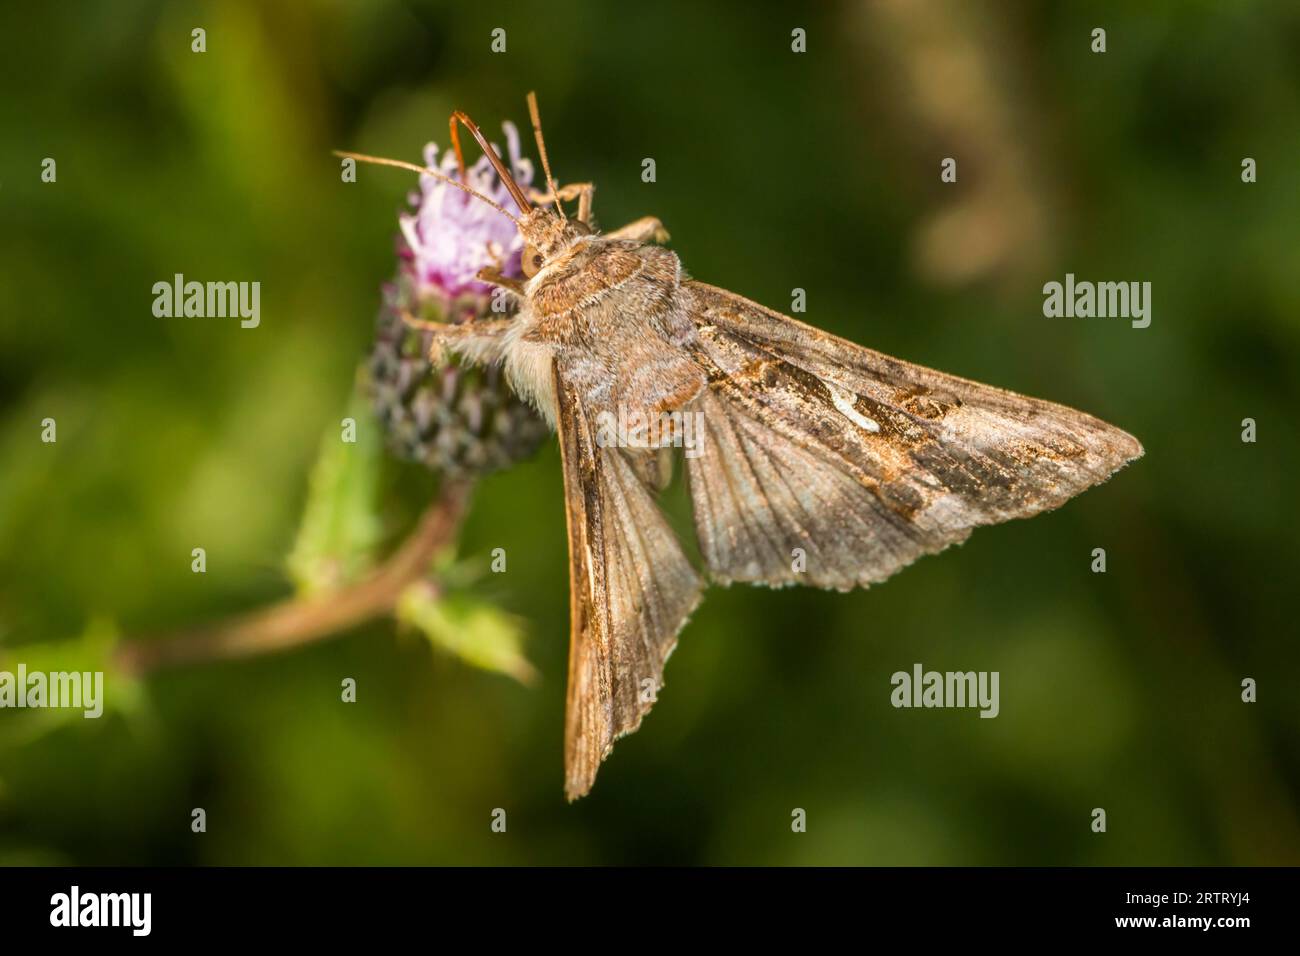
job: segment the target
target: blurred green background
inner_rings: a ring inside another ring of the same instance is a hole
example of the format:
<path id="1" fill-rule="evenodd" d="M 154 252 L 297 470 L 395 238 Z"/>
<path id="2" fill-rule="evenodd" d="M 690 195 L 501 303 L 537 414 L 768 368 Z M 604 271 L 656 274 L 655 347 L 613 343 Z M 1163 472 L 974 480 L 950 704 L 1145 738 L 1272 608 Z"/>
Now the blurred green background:
<path id="1" fill-rule="evenodd" d="M 792 288 L 808 290 L 808 321 L 899 357 L 1085 409 L 1138 435 L 1147 457 L 1054 514 L 991 529 L 867 592 L 713 590 L 683 635 L 654 713 L 606 762 L 592 796 L 568 807 L 561 794 L 568 605 L 562 491 L 557 448 L 480 484 L 457 554 L 460 569 L 485 569 L 492 548 L 507 548 L 509 570 L 465 585 L 479 601 L 525 621 L 524 651 L 542 676 L 533 688 L 473 666 L 386 620 L 283 654 L 169 670 L 132 685 L 110 673 L 104 719 L 0 711 L 0 863 L 1300 864 L 1295 427 L 1300 308 L 1300 12 L 1293 3 L 839 3 L 793 12 L 778 4 L 606 4 L 558 0 L 515 11 L 484 4 L 395 2 L 116 2 L 4 6 L 0 21 L 0 660 L 92 662 L 104 642 L 210 622 L 290 594 L 287 568 L 322 435 L 336 433 L 369 341 L 409 176 L 372 168 L 345 186 L 331 147 L 416 159 L 427 140 L 445 144 L 447 113 L 464 108 L 497 140 L 502 118 L 526 126 L 525 92 L 537 89 L 558 176 L 597 182 L 596 213 L 607 226 L 657 214 L 691 274 L 788 312 Z M 1001 672 L 1001 714 L 891 708 L 889 676 L 913 665 Z M 178 272 L 197 279 L 261 281 L 261 324 L 153 317 L 151 285 Z M 1043 318 L 1041 287 L 1069 271 L 1082 279 L 1152 282 L 1153 322 Z M 391 465 L 376 512 L 385 541 L 397 541 L 436 487 L 427 471 Z M 958 158 L 958 183 L 940 183 L 939 162 Z M 190 573 L 194 546 L 207 548 L 208 573 Z M 1259 703 L 1240 701 L 1242 678 L 1258 680 Z M 342 678 L 358 680 L 357 703 L 339 702 Z M 808 53 L 790 52 L 792 28 L 807 29 Z M 1108 833 L 1090 832 L 1092 808 L 1107 809 Z M 489 51 L 492 28 L 507 29 L 507 53 Z M 1241 182 L 1242 158 L 1258 161 L 1258 184 Z M 43 418 L 57 419 L 57 444 L 39 441 Z M 207 833 L 190 832 L 192 807 L 206 808 Z M 190 52 L 192 28 L 207 29 L 207 53 Z M 42 158 L 57 159 L 57 183 L 40 182 Z M 1095 547 L 1107 549 L 1108 573 L 1089 572 Z M 790 832 L 794 807 L 807 810 L 808 833 Z M 657 183 L 640 181 L 642 158 L 656 158 Z M 508 811 L 507 834 L 489 830 L 496 807 Z M 1096 26 L 1107 29 L 1107 53 L 1089 50 Z M 1258 421 L 1258 442 L 1240 440 L 1244 417 Z"/>

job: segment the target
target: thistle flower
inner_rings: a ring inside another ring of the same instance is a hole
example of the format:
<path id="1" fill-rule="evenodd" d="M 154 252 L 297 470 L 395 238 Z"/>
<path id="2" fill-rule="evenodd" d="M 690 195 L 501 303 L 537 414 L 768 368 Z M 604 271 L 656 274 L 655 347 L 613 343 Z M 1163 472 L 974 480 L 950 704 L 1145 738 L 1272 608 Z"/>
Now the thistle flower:
<path id="1" fill-rule="evenodd" d="M 479 269 L 496 266 L 505 275 L 519 275 L 523 242 L 511 220 L 440 179 L 421 175 L 419 192 L 412 192 L 410 200 L 416 211 L 399 216 L 405 258 L 420 296 L 439 295 L 452 300 L 468 292 L 488 295 L 490 288 L 474 279 Z M 466 169 L 465 184 L 509 209 L 514 201 L 484 155 L 473 166 Z M 532 183 L 533 164 L 520 156 L 519 132 L 507 121 L 503 126 L 507 141 L 507 159 L 513 178 L 526 191 Z M 459 177 L 455 152 L 448 150 L 439 158 L 437 145 L 430 143 L 425 147 L 425 165 L 453 178 Z"/>
<path id="2" fill-rule="evenodd" d="M 479 269 L 492 266 L 508 276 L 519 276 L 522 242 L 513 223 L 498 212 L 433 176 L 422 176 L 419 190 L 410 194 L 411 211 L 399 215 L 398 265 L 396 278 L 384 286 L 369 374 L 371 398 L 395 455 L 449 475 L 485 474 L 531 456 L 548 432 L 536 414 L 510 391 L 499 367 L 474 368 L 443 360 L 435 364 L 428 359 L 431 334 L 410 328 L 401 318 L 403 312 L 444 322 L 473 321 L 490 313 L 491 287 L 475 279 Z M 485 156 L 465 171 L 465 184 L 507 206 L 513 201 Z M 534 177 L 531 163 L 520 156 L 518 132 L 506 122 L 507 157 L 514 179 L 526 190 Z M 426 165 L 454 178 L 460 176 L 455 155 L 451 149 L 441 154 L 432 142 L 425 149 Z"/>

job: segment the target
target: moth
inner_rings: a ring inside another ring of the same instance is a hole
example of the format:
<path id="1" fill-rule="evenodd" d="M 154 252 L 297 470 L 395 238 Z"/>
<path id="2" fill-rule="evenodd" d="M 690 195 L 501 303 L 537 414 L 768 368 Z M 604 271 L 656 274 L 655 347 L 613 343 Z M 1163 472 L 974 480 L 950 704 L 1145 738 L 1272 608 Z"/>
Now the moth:
<path id="1" fill-rule="evenodd" d="M 906 362 L 838 338 L 724 289 L 687 278 L 659 220 L 650 216 L 605 233 L 592 220 L 593 184 L 557 185 L 549 167 L 535 95 L 527 101 L 548 190 L 525 195 L 472 119 L 458 111 L 450 119 L 452 142 L 459 158 L 458 123 L 474 135 L 519 209 L 517 215 L 454 179 L 417 165 L 346 152 L 339 155 L 435 175 L 510 216 L 523 240 L 522 281 L 488 268 L 478 275 L 518 301 L 514 315 L 457 324 L 406 320 L 434 333 L 434 346 L 474 363 L 502 363 L 514 390 L 531 402 L 558 434 L 563 469 L 570 564 L 570 644 L 565 741 L 565 792 L 570 801 L 587 794 L 616 739 L 637 729 L 656 697 L 679 634 L 708 584 L 808 585 L 840 591 L 877 584 L 920 557 L 965 540 L 973 528 L 1050 511 L 1143 454 L 1136 438 L 1085 413 Z M 669 474 L 665 465 L 686 421 L 698 424 L 698 454 L 683 456 L 702 568 L 690 561 L 655 501 Z M 669 424 L 613 442 L 602 440 L 601 424 L 615 420 Z M 571 217 L 562 204 L 577 201 Z"/>

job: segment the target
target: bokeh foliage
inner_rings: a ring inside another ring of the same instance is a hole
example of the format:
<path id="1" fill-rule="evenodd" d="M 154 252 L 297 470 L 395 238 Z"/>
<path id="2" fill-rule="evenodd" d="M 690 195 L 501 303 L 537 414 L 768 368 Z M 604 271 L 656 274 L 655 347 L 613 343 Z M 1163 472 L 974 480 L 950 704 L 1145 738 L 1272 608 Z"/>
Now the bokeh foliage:
<path id="1" fill-rule="evenodd" d="M 1289 2 L 1106 4 L 825 4 L 794 14 L 780 4 L 473 3 L 116 2 L 4 6 L 0 14 L 0 643 L 0 661 L 95 660 L 115 634 L 156 633 L 255 607 L 290 591 L 289 565 L 321 440 L 346 412 L 392 258 L 395 215 L 411 183 L 397 172 L 364 169 L 357 185 L 340 183 L 335 146 L 413 159 L 459 107 L 493 130 L 504 117 L 525 124 L 524 92 L 539 91 L 552 161 L 563 180 L 595 180 L 597 213 L 607 225 L 658 214 L 691 274 L 785 310 L 793 287 L 808 289 L 809 321 L 895 355 L 1086 409 L 1137 434 L 1147 457 L 1055 514 L 990 530 L 872 590 L 846 595 L 733 588 L 709 593 L 668 666 L 662 698 L 639 734 L 620 743 L 589 798 L 570 808 L 560 796 L 568 598 L 561 482 L 556 448 L 480 486 L 455 562 L 484 569 L 496 546 L 510 554 L 507 574 L 466 574 L 477 603 L 408 608 L 453 636 L 474 620 L 489 640 L 524 620 L 533 688 L 466 664 L 387 622 L 284 655 L 177 670 L 109 691 L 112 714 L 44 728 L 0 711 L 0 863 L 574 863 L 578 862 L 1136 864 L 1300 862 L 1300 679 L 1294 615 L 1300 267 L 1300 12 Z M 1001 671 L 1002 715 L 891 709 L 888 676 L 919 661 L 932 668 Z M 1084 279 L 1152 281 L 1153 325 L 1043 318 L 1041 285 L 1069 271 Z M 244 331 L 234 319 L 155 319 L 150 286 L 173 276 L 262 282 L 262 326 Z M 399 466 L 375 485 L 374 524 L 331 526 L 379 548 L 399 538 L 434 489 L 428 473 Z M 939 159 L 959 157 L 959 184 L 939 184 Z M 789 53 L 791 27 L 808 29 L 809 53 Z M 1089 832 L 1091 808 L 1108 809 L 1109 833 Z M 1260 681 L 1259 703 L 1239 702 L 1244 676 Z M 808 810 L 809 833 L 790 834 L 791 808 Z M 509 811 L 508 835 L 489 832 L 492 808 Z M 1108 53 L 1089 52 L 1092 27 L 1108 29 Z M 358 680 L 357 704 L 339 703 L 341 678 Z M 1243 156 L 1259 161 L 1259 183 L 1239 181 Z M 189 833 L 194 806 L 207 808 L 208 834 Z M 495 26 L 508 29 L 508 53 L 488 52 Z M 44 417 L 58 420 L 57 445 L 38 441 Z M 1108 552 L 1106 575 L 1088 572 L 1093 547 Z M 207 574 L 189 572 L 194 546 L 207 548 Z M 1259 442 L 1240 442 L 1240 420 L 1258 420 Z M 57 184 L 39 182 L 45 156 L 58 159 Z M 189 52 L 193 27 L 206 28 L 208 53 Z M 656 158 L 658 182 L 640 182 L 645 156 Z"/>

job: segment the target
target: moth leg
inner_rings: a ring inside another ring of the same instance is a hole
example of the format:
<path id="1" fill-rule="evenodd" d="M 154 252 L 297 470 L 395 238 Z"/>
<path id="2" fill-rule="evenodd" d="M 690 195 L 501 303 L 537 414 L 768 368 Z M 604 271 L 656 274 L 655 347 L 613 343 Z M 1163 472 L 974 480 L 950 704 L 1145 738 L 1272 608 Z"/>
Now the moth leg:
<path id="1" fill-rule="evenodd" d="M 636 220 L 620 228 L 605 234 L 606 238 L 621 239 L 631 239 L 643 242 L 652 241 L 659 243 L 666 242 L 670 238 L 669 234 L 657 217 L 647 216 Z"/>
<path id="2" fill-rule="evenodd" d="M 586 182 L 569 184 L 558 187 L 556 194 L 552 194 L 549 190 L 544 193 L 537 190 L 530 190 L 530 198 L 534 203 L 545 204 L 556 201 L 557 195 L 559 200 L 570 201 L 576 198 L 579 202 L 578 220 L 590 226 L 594 189 L 594 183 Z"/>
<path id="3" fill-rule="evenodd" d="M 461 323 L 446 323 L 419 319 L 404 310 L 399 314 L 406 325 L 420 331 L 433 333 L 429 349 L 429 360 L 437 362 L 445 349 L 477 362 L 488 364 L 498 361 L 502 358 L 504 347 L 504 335 L 513 323 L 513 319 L 483 319 Z"/>
<path id="4" fill-rule="evenodd" d="M 579 221 L 586 225 L 591 226 L 592 210 L 595 185 L 591 183 L 580 184 L 578 216 Z"/>
<path id="5" fill-rule="evenodd" d="M 475 276 L 481 281 L 504 288 L 520 297 L 524 297 L 524 282 L 518 279 L 504 276 L 497 268 L 483 268 Z"/>

